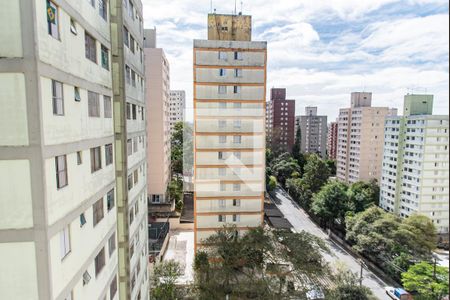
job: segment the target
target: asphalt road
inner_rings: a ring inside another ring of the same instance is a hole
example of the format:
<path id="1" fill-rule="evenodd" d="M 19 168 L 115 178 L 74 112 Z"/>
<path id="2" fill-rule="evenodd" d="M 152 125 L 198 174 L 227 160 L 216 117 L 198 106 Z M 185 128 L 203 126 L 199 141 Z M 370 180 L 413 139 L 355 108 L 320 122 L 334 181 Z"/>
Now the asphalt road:
<path id="1" fill-rule="evenodd" d="M 324 253 L 324 258 L 328 261 L 331 266 L 344 264 L 354 273 L 360 273 L 360 263 L 342 248 L 329 239 L 327 234 L 311 220 L 306 212 L 294 202 L 290 196 L 280 189 L 277 189 L 274 194 L 276 198 L 275 203 L 284 216 L 293 226 L 296 231 L 300 232 L 303 230 L 323 239 L 329 246 L 332 255 Z M 363 285 L 371 289 L 374 294 L 381 300 L 393 300 L 386 294 L 384 288 L 388 285 L 379 278 L 368 269 L 363 269 Z"/>

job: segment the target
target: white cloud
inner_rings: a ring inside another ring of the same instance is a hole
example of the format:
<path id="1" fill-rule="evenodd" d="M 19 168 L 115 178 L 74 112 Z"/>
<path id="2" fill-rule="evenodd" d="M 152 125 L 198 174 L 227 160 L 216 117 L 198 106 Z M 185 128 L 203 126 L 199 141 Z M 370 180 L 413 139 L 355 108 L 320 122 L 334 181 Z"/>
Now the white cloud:
<path id="1" fill-rule="evenodd" d="M 435 111 L 448 111 L 448 61 L 449 27 L 448 6 L 443 13 L 442 8 L 449 4 L 444 0 L 331 0 L 283 0 L 277 1 L 257 0 L 247 1 L 243 4 L 245 14 L 253 14 L 254 40 L 268 40 L 268 87 L 277 86 L 286 87 L 291 98 L 297 99 L 297 113 L 302 113 L 305 105 L 315 105 L 332 119 L 337 115 L 339 107 L 348 107 L 350 92 L 363 89 L 374 92 L 374 105 L 387 105 L 401 108 L 403 96 L 412 87 L 426 88 L 429 93 L 435 94 Z M 206 38 L 206 28 L 207 14 L 210 10 L 210 0 L 144 0 L 144 17 L 146 27 L 157 27 L 158 45 L 164 48 L 171 66 L 171 88 L 187 90 L 188 107 L 192 107 L 192 40 Z M 218 13 L 231 13 L 234 8 L 234 1 L 212 1 Z M 440 13 L 427 16 L 418 16 L 426 11 L 432 11 L 440 7 Z M 389 15 L 383 15 L 384 5 L 389 5 Z M 410 11 L 412 7 L 420 9 L 416 15 Z M 383 18 L 374 17 L 369 14 L 377 14 Z M 237 1 L 239 11 L 241 1 Z M 327 32 L 323 32 L 323 27 L 327 27 Z M 333 30 L 334 23 L 339 25 Z"/>

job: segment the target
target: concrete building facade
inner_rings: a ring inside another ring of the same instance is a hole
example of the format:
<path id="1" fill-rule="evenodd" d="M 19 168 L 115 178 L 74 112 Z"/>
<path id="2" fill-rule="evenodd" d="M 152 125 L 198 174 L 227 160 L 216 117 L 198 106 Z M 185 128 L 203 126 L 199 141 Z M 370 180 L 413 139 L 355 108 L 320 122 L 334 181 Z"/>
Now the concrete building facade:
<path id="1" fill-rule="evenodd" d="M 301 146 L 300 148 L 302 153 L 315 153 L 321 156 L 322 158 L 326 158 L 327 137 L 327 133 L 328 129 L 327 124 L 327 116 L 317 116 L 317 107 L 305 107 L 305 115 L 296 117 L 297 123 L 300 127 L 301 133 Z"/>
<path id="2" fill-rule="evenodd" d="M 337 178 L 342 181 L 352 183 L 359 181 L 369 181 L 373 179 L 379 180 L 381 173 L 381 164 L 383 151 L 384 135 L 384 121 L 387 116 L 397 115 L 397 110 L 384 107 L 372 107 L 372 93 L 364 92 L 355 92 L 351 94 L 351 108 L 340 109 L 338 120 L 338 139 L 337 162 Z"/>
<path id="3" fill-rule="evenodd" d="M 194 218 L 195 246 L 197 250 L 204 240 L 225 224 L 235 224 L 239 232 L 263 225 L 263 212 L 265 169 L 265 105 L 267 42 L 251 42 L 251 35 L 247 34 L 252 29 L 246 26 L 230 28 L 231 24 L 251 24 L 251 16 L 235 15 L 217 15 L 213 14 L 208 16 L 208 40 L 194 40 L 194 180 L 195 184 L 194 201 Z M 215 31 L 221 32 L 221 36 L 214 36 Z"/>
<path id="4" fill-rule="evenodd" d="M 336 160 L 337 156 L 337 150 L 338 130 L 338 122 L 331 122 L 328 127 L 327 148 L 327 155 L 329 159 Z"/>
<path id="5" fill-rule="evenodd" d="M 126 294 L 125 284 L 132 284 L 126 265 L 130 265 L 130 257 L 120 255 L 124 232 L 133 233 L 128 226 L 121 226 L 122 194 L 119 177 L 121 156 L 117 147 L 118 107 L 114 75 L 117 71 L 114 64 L 118 51 L 114 42 L 117 38 L 110 30 L 117 8 L 111 9 L 108 1 L 70 3 L 63 1 L 40 1 L 6 1 L 1 8 L 9 13 L 1 17 L 0 26 L 10 30 L 0 30 L 0 166 L 0 263 L 3 275 L 0 280 L 0 299 L 137 299 L 137 288 L 132 296 Z M 145 252 L 141 259 L 139 283 L 147 281 L 147 257 Z M 140 246 L 147 245 L 146 222 L 140 236 Z M 141 299 L 146 299 L 148 285 L 142 286 Z M 143 213 L 146 209 L 146 201 L 137 204 Z M 132 263 L 141 257 L 139 250 L 138 254 L 131 258 Z"/>
<path id="6" fill-rule="evenodd" d="M 181 90 L 171 90 L 169 94 L 170 99 L 169 100 L 169 112 L 170 116 L 169 121 L 171 136 L 173 133 L 175 124 L 179 122 L 184 122 L 185 120 L 186 97 L 186 95 L 185 91 Z"/>
<path id="7" fill-rule="evenodd" d="M 267 141 L 273 150 L 278 151 L 284 151 L 291 152 L 295 141 L 295 100 L 286 100 L 286 89 L 282 88 L 271 88 L 271 94 L 270 101 L 266 103 L 266 129 Z"/>
<path id="8" fill-rule="evenodd" d="M 408 217 L 415 212 L 430 217 L 440 233 L 449 233 L 449 227 L 449 117 L 441 115 L 432 115 L 433 95 L 406 95 L 403 116 L 386 118 L 385 125 L 385 136 L 381 180 L 380 207 L 401 217 Z"/>
<path id="9" fill-rule="evenodd" d="M 166 203 L 166 197 L 167 189 L 170 179 L 171 149 L 170 136 L 171 138 L 170 129 L 170 70 L 168 61 L 164 53 L 163 49 L 151 47 L 157 43 L 150 43 L 145 45 L 144 51 L 145 53 L 146 77 L 146 96 L 148 116 L 150 122 L 147 123 L 147 136 L 148 144 L 147 159 L 148 187 L 149 204 L 157 204 Z M 151 37 L 155 37 L 154 30 L 150 29 L 145 30 L 146 41 L 150 41 Z"/>

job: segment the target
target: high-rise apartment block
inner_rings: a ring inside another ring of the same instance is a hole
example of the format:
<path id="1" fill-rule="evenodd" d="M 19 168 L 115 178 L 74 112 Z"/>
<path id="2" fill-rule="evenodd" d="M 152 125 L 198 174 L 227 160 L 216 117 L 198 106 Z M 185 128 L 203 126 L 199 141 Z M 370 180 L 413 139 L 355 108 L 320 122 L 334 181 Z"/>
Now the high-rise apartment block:
<path id="1" fill-rule="evenodd" d="M 305 116 L 297 116 L 297 123 L 300 127 L 301 133 L 301 146 L 300 148 L 302 153 L 315 153 L 319 155 L 323 158 L 327 157 L 326 156 L 327 138 L 327 116 L 317 116 L 317 107 L 305 107 Z"/>
<path id="2" fill-rule="evenodd" d="M 186 95 L 185 91 L 181 90 L 171 90 L 169 95 L 170 97 L 169 103 L 169 107 L 170 119 L 169 117 L 170 125 L 170 129 L 172 135 L 173 133 L 175 124 L 179 122 L 184 122 L 185 120 L 186 99 Z"/>
<path id="3" fill-rule="evenodd" d="M 146 93 L 148 117 L 151 122 L 147 122 L 147 135 L 148 141 L 147 158 L 148 164 L 147 164 L 149 204 L 159 204 L 167 202 L 166 195 L 167 189 L 170 179 L 171 150 L 170 135 L 170 99 L 169 95 L 170 91 L 170 73 L 169 64 L 162 48 L 155 48 L 156 42 L 151 40 L 156 38 L 155 30 L 151 29 L 145 29 L 145 46 L 144 50 L 145 54 L 146 76 Z"/>
<path id="4" fill-rule="evenodd" d="M 9 12 L 0 19 L 0 26 L 9 30 L 0 30 L 0 261 L 3 276 L 0 282 L 0 299 L 146 299 L 148 294 L 147 257 L 146 181 L 144 164 L 145 144 L 137 141 L 145 136 L 145 116 L 133 118 L 139 112 L 144 113 L 143 91 L 142 36 L 142 6 L 140 2 L 114 3 L 106 1 L 82 1 L 75 3 L 39 0 L 26 2 L 14 1 L 2 3 L 2 10 Z M 126 65 L 133 68 L 134 85 L 125 83 Z M 123 46 L 125 36 L 133 41 L 133 51 Z M 127 158 L 127 139 L 131 139 L 131 145 L 137 145 Z M 125 97 L 129 93 L 133 93 L 133 99 Z M 129 107 L 130 119 L 126 118 Z"/>
<path id="5" fill-rule="evenodd" d="M 355 92 L 351 94 L 351 108 L 340 109 L 338 120 L 338 139 L 337 162 L 337 178 L 342 181 L 352 183 L 359 181 L 369 181 L 373 179 L 379 180 L 381 173 L 381 164 L 383 152 L 384 134 L 384 123 L 386 116 L 397 115 L 397 110 L 386 107 L 372 107 L 372 93 L 362 92 Z"/>
<path id="6" fill-rule="evenodd" d="M 399 117 L 388 117 L 385 122 L 385 134 L 381 181 L 380 206 L 384 209 L 402 217 L 407 217 L 414 213 L 426 215 L 431 219 L 440 233 L 448 233 L 449 225 L 449 117 L 441 115 L 432 115 L 433 95 L 406 95 L 403 116 Z"/>
<path id="7" fill-rule="evenodd" d="M 329 159 L 336 160 L 337 154 L 337 150 L 338 130 L 338 122 L 331 122 L 328 127 L 327 148 L 327 155 Z"/>
<path id="8" fill-rule="evenodd" d="M 295 100 L 286 100 L 286 89 L 282 88 L 272 88 L 270 101 L 266 103 L 266 133 L 268 142 L 273 150 L 290 152 L 295 142 Z"/>
<path id="9" fill-rule="evenodd" d="M 194 196 L 194 212 L 195 244 L 197 249 L 207 237 L 226 224 L 234 224 L 239 232 L 263 225 L 263 210 L 265 171 L 265 102 L 267 43 L 251 41 L 251 16 L 209 14 L 208 19 L 208 40 L 194 40 L 194 137 L 195 141 L 194 152 L 195 191 Z"/>

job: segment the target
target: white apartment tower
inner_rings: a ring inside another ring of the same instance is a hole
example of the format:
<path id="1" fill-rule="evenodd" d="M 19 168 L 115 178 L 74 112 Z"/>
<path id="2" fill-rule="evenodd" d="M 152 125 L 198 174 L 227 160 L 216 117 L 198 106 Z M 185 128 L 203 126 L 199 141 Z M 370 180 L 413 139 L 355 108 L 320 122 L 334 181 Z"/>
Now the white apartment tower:
<path id="1" fill-rule="evenodd" d="M 351 108 L 340 109 L 338 120 L 337 172 L 337 178 L 344 182 L 353 183 L 359 181 L 369 181 L 373 179 L 379 180 L 380 179 L 384 137 L 384 123 L 385 117 L 397 114 L 397 110 L 384 107 L 371 107 L 372 93 L 362 92 L 355 92 L 351 94 Z"/>
<path id="2" fill-rule="evenodd" d="M 402 217 L 407 217 L 414 213 L 422 214 L 430 217 L 440 233 L 448 233 L 449 225 L 449 117 L 441 115 L 432 115 L 433 95 L 405 95 L 404 115 L 400 117 L 388 117 L 385 122 L 385 136 L 381 180 L 380 206 L 386 210 Z"/>
<path id="3" fill-rule="evenodd" d="M 239 232 L 263 225 L 263 212 L 265 169 L 265 106 L 267 43 L 251 41 L 251 16 L 209 14 L 208 19 L 208 40 L 194 40 L 194 137 L 195 141 L 194 152 L 195 191 L 194 196 L 194 225 L 196 250 L 201 246 L 204 239 L 226 224 L 234 224 Z"/>
<path id="4" fill-rule="evenodd" d="M 135 40 L 135 51 L 143 39 L 138 35 L 142 17 L 140 3 L 135 3 L 133 12 L 134 18 L 115 15 L 120 12 L 128 15 L 121 1 L 83 1 L 75 2 L 38 0 L 34 1 L 8 1 L 1 4 L 5 12 L 0 19 L 0 27 L 9 29 L 0 31 L 0 261 L 1 268 L 0 299 L 137 299 L 136 294 L 126 295 L 126 283 L 132 284 L 132 276 L 127 272 L 130 261 L 136 266 L 137 257 L 124 256 L 121 250 L 128 235 L 137 233 L 125 221 L 123 203 L 130 203 L 120 175 L 125 164 L 119 146 L 129 135 L 120 131 L 127 127 L 120 124 L 126 105 L 119 100 L 117 82 L 113 78 L 125 78 L 125 63 L 119 68 L 116 64 L 120 59 L 125 60 L 123 50 L 116 42 L 123 39 L 122 27 L 125 22 L 132 29 Z M 145 201 L 132 203 L 142 211 L 135 217 L 143 221 L 139 247 L 147 244 L 147 228 L 145 215 L 146 205 Z M 141 299 L 146 299 L 148 286 L 143 285 L 147 280 L 147 253 L 140 264 Z M 134 103 L 135 111 L 143 111 L 146 103 Z M 120 22 L 119 32 L 110 30 L 113 22 Z M 143 79 L 142 74 L 136 66 L 135 78 Z"/>
<path id="5" fill-rule="evenodd" d="M 170 130 L 172 135 L 174 131 L 174 127 L 176 123 L 185 121 L 185 110 L 186 106 L 185 102 L 186 98 L 186 94 L 185 91 L 181 90 L 171 90 L 170 93 L 169 107 L 170 115 Z"/>
<path id="6" fill-rule="evenodd" d="M 328 131 L 327 116 L 321 116 L 317 115 L 318 107 L 305 107 L 305 115 L 300 116 L 296 117 L 296 123 L 300 126 L 301 132 L 301 153 L 315 153 L 319 155 L 323 158 L 327 157 L 326 156 Z"/>

